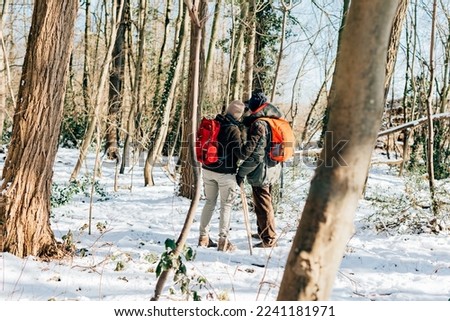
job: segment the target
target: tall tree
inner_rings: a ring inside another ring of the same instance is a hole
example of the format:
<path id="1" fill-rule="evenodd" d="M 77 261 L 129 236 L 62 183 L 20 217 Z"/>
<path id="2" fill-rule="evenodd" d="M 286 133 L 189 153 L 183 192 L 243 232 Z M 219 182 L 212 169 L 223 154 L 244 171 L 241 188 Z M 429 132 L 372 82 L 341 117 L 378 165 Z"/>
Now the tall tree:
<path id="1" fill-rule="evenodd" d="M 246 27 L 244 23 L 248 15 L 249 5 L 247 1 L 243 1 L 240 5 L 240 14 L 237 33 L 236 35 L 235 48 L 235 55 L 233 58 L 234 61 L 232 71 L 231 96 L 231 100 L 241 99 L 242 87 L 242 64 L 244 57 L 244 50 L 245 52 L 244 43 L 245 33 Z"/>
<path id="2" fill-rule="evenodd" d="M 118 148 L 119 134 L 119 129 L 120 113 L 122 108 L 123 96 L 123 89 L 125 66 L 125 37 L 129 22 L 129 0 L 125 0 L 118 0 L 116 4 L 116 10 L 123 10 L 121 15 L 118 11 L 116 15 L 121 17 L 112 53 L 112 63 L 109 78 L 109 101 L 107 118 L 105 151 L 109 160 L 119 160 L 119 152 Z M 121 6 L 122 1 L 125 3 Z"/>
<path id="3" fill-rule="evenodd" d="M 275 57 L 279 49 L 279 35 L 281 28 L 281 19 L 274 7 L 271 1 L 258 1 L 258 5 L 256 9 L 256 29 L 255 40 L 254 63 L 254 74 L 252 88 L 256 89 L 260 89 L 270 94 L 273 83 L 273 78 L 276 64 Z"/>
<path id="4" fill-rule="evenodd" d="M 129 157 L 132 150 L 133 140 L 138 141 L 140 137 L 140 132 L 142 113 L 142 100 L 144 73 L 145 44 L 147 17 L 147 0 L 140 0 L 139 5 L 137 27 L 139 36 L 138 37 L 138 42 L 137 57 L 135 62 L 134 75 L 134 83 L 132 80 L 131 104 L 126 122 L 126 129 L 123 152 L 123 157 L 120 169 L 120 173 L 123 174 L 127 165 L 129 165 Z M 131 52 L 128 53 L 131 57 Z M 132 60 L 130 56 L 129 61 Z"/>
<path id="5" fill-rule="evenodd" d="M 157 132 L 151 146 L 148 152 L 144 168 L 144 186 L 154 186 L 153 173 L 154 165 L 162 151 L 164 143 L 168 133 L 171 112 L 175 96 L 175 89 L 181 74 L 183 65 L 182 61 L 184 57 L 184 51 L 187 40 L 187 26 L 186 10 L 179 13 L 183 18 L 184 23 L 182 24 L 183 28 L 181 29 L 179 41 L 174 51 L 169 69 L 162 96 L 157 109 L 162 111 L 160 128 Z"/>
<path id="6" fill-rule="evenodd" d="M 280 70 L 281 62 L 283 57 L 284 51 L 284 44 L 286 33 L 287 20 L 289 12 L 292 8 L 292 4 L 291 0 L 287 1 L 285 0 L 281 0 L 282 21 L 281 28 L 280 42 L 278 56 L 276 62 L 276 69 L 274 73 L 274 77 L 270 100 L 274 102 Z"/>
<path id="7" fill-rule="evenodd" d="M 54 162 L 56 155 L 63 109 L 68 67 L 74 35 L 74 27 L 79 0 L 48 0 L 46 1 L 36 1 L 33 10 L 32 20 L 23 67 L 17 103 L 14 118 L 12 137 L 3 173 L 3 180 L 1 188 L 0 216 L 2 239 L 2 250 L 21 257 L 30 255 L 43 257 L 52 256 L 59 253 L 56 241 L 50 226 L 50 197 Z"/>
<path id="8" fill-rule="evenodd" d="M 9 88 L 11 99 L 15 106 L 15 99 L 11 84 L 11 76 L 8 59 L 8 54 L 5 42 L 3 33 L 6 14 L 9 7 L 9 1 L 5 0 L 2 5 L 0 9 L 0 48 L 0 73 L 4 73 L 1 78 L 0 85 L 0 142 L 3 142 L 2 138 L 6 116 L 8 114 L 7 107 L 7 92 Z"/>
<path id="9" fill-rule="evenodd" d="M 245 63 L 245 70 L 243 84 L 243 93 L 242 98 L 244 101 L 250 99 L 252 90 L 253 79 L 254 69 L 255 47 L 256 43 L 256 0 L 249 0 L 249 6 L 247 20 L 246 42 Z"/>
<path id="10" fill-rule="evenodd" d="M 86 112 L 90 110 L 91 106 L 91 102 L 92 92 L 90 85 L 91 80 L 90 61 L 90 42 L 91 22 L 90 1 L 85 1 L 85 19 L 84 42 L 84 51 L 83 72 L 82 85 L 83 99 L 84 107 Z"/>
<path id="11" fill-rule="evenodd" d="M 432 20 L 431 35 L 429 63 L 430 75 L 429 87 L 427 97 L 427 106 L 428 128 L 427 156 L 427 164 L 429 184 L 430 191 L 431 195 L 432 209 L 434 215 L 437 215 L 438 210 L 438 206 L 435 193 L 436 193 L 434 166 L 434 127 L 432 118 L 433 112 L 433 104 L 434 88 L 435 76 L 434 78 L 435 70 L 435 54 L 434 50 L 435 40 L 436 18 L 437 4 L 437 0 L 433 0 Z"/>
<path id="12" fill-rule="evenodd" d="M 404 22 L 406 16 L 409 0 L 401 0 L 396 12 L 391 32 L 389 44 L 388 49 L 386 69 L 385 88 L 385 99 L 387 98 L 389 91 L 392 78 L 394 72 L 397 55 L 398 49 L 400 45 L 400 39 Z"/>
<path id="13" fill-rule="evenodd" d="M 342 36 L 343 31 L 346 25 L 347 17 L 349 9 L 350 4 L 351 0 L 344 0 L 343 5 L 343 9 L 341 22 L 338 36 L 337 47 L 337 53 L 341 52 L 340 51 L 341 42 Z M 327 130 L 328 123 L 330 110 L 330 106 L 327 106 L 325 110 L 325 111 L 322 122 L 322 131 L 319 144 L 322 145 L 323 143 L 324 137 Z M 334 83 L 335 82 L 332 82 L 332 87 Z"/>
<path id="14" fill-rule="evenodd" d="M 162 36 L 162 40 L 157 60 L 156 81 L 153 97 L 153 107 L 159 115 L 164 113 L 158 109 L 159 105 L 159 101 L 164 98 L 160 96 L 160 91 L 161 85 L 163 81 L 163 67 L 164 53 L 166 45 L 169 32 L 170 22 L 170 16 L 172 9 L 172 0 L 166 0 L 165 8 L 164 21 L 164 29 Z M 179 39 L 177 36 L 177 40 Z"/>
<path id="15" fill-rule="evenodd" d="M 190 148 L 196 143 L 191 140 L 195 137 L 199 115 L 199 110 L 197 106 L 202 104 L 199 100 L 199 93 L 194 92 L 200 90 L 196 83 L 199 81 L 196 77 L 200 77 L 203 71 L 204 65 L 201 43 L 203 25 L 206 18 L 207 5 L 205 0 L 195 0 L 193 4 L 188 4 L 188 8 L 193 22 L 191 25 L 191 45 L 189 55 L 189 70 L 188 99 L 186 102 L 186 108 L 183 121 L 184 121 L 182 141 L 185 145 L 182 149 L 181 157 L 181 172 L 179 194 L 192 200 L 195 198 L 197 185 L 197 177 L 198 165 L 196 161 L 194 149 Z M 193 1 L 185 0 L 186 4 Z M 195 41 L 198 41 L 198 49 L 197 47 Z M 194 75 L 198 72 L 198 76 Z"/>
<path id="16" fill-rule="evenodd" d="M 185 0 L 191 19 L 191 37 L 190 60 L 189 79 L 190 85 L 189 100 L 190 126 L 186 126 L 191 134 L 186 141 L 188 146 L 188 164 L 192 165 L 186 167 L 191 168 L 193 175 L 191 203 L 182 230 L 176 243 L 176 247 L 174 250 L 173 260 L 176 260 L 182 252 L 195 217 L 195 213 L 200 199 L 201 186 L 200 168 L 195 156 L 195 139 L 193 133 L 197 128 L 197 116 L 199 92 L 200 64 L 202 32 L 207 14 L 207 5 L 206 0 L 194 0 L 193 4 L 191 0 Z M 157 282 L 152 300 L 158 300 L 171 269 L 170 268 L 163 271 L 160 275 Z"/>
<path id="17" fill-rule="evenodd" d="M 322 153 L 316 171 L 287 262 L 280 289 L 278 300 L 325 300 L 329 298 L 337 271 L 347 243 L 353 232 L 353 218 L 364 184 L 383 111 L 385 70 L 387 50 L 393 20 L 399 1 L 371 0 L 373 1 L 353 0 L 350 5 L 346 25 L 342 32 L 341 46 L 337 56 L 332 88 L 329 97 L 330 119 Z"/>
<path id="18" fill-rule="evenodd" d="M 217 33 L 219 25 L 220 17 L 222 2 L 224 0 L 216 0 L 214 10 L 213 23 L 212 21 L 211 33 L 205 63 L 204 81 L 201 84 L 202 87 L 200 101 L 204 102 L 207 95 L 207 91 L 213 86 L 210 86 L 210 79 L 211 69 L 213 62 L 214 53 L 217 41 Z"/>
<path id="19" fill-rule="evenodd" d="M 121 17 L 123 10 L 124 2 L 120 2 L 120 7 L 115 13 L 111 15 L 111 30 L 108 41 L 110 42 L 101 68 L 99 81 L 92 112 L 87 130 L 80 149 L 79 157 L 71 175 L 70 180 L 76 180 L 81 169 L 82 165 L 85 160 L 95 132 L 97 131 L 97 137 L 100 136 L 101 126 L 100 122 L 105 112 L 103 104 L 105 88 L 109 72 L 109 66 L 112 59 L 112 55 Z M 101 144 L 98 140 L 96 144 Z M 97 173 L 94 173 L 95 176 Z"/>

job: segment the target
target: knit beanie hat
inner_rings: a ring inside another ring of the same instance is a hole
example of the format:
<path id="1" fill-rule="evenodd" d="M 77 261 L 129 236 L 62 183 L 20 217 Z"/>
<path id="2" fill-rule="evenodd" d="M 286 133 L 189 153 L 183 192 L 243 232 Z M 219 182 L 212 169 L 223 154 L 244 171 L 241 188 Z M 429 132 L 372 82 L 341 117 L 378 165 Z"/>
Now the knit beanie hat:
<path id="1" fill-rule="evenodd" d="M 259 107 L 268 101 L 268 99 L 264 94 L 262 91 L 254 91 L 252 94 L 252 96 L 248 102 L 248 106 L 250 109 L 250 110 L 254 111 Z"/>
<path id="2" fill-rule="evenodd" d="M 231 115 L 236 119 L 240 119 L 244 112 L 245 106 L 245 105 L 242 101 L 238 100 L 233 100 L 229 105 L 226 112 L 227 113 Z"/>

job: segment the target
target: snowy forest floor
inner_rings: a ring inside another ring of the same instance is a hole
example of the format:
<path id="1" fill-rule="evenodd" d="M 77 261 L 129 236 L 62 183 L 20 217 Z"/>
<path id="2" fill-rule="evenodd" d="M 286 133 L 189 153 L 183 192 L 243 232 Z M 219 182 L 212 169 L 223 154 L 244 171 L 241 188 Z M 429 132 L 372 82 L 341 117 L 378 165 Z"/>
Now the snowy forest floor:
<path id="1" fill-rule="evenodd" d="M 177 183 L 170 179 L 163 167 L 155 168 L 154 176 L 156 185 L 152 187 L 143 187 L 143 167 L 138 164 L 118 177 L 118 190 L 114 192 L 115 167 L 104 162 L 101 176 L 96 183 L 92 209 L 91 230 L 89 235 L 89 210 L 93 154 L 88 159 L 84 177 L 80 175 L 80 184 L 76 186 L 67 184 L 78 155 L 76 150 L 60 149 L 55 163 L 53 203 L 51 226 L 58 240 L 75 249 L 73 257 L 45 262 L 32 257 L 21 259 L 6 253 L 0 253 L 0 300 L 129 300 L 150 300 L 157 280 L 155 272 L 167 239 L 176 240 L 183 225 L 190 201 L 177 195 Z M 442 214 L 436 219 L 430 214 L 427 181 L 421 174 L 399 177 L 397 168 L 384 165 L 375 165 L 371 168 L 364 196 L 359 205 L 355 218 L 355 233 L 348 243 L 334 286 L 331 299 L 336 301 L 383 300 L 427 300 L 446 301 L 450 299 L 450 258 L 448 180 L 438 182 Z M 201 300 L 260 301 L 272 301 L 276 299 L 287 258 L 308 191 L 314 169 L 301 162 L 296 166 L 285 166 L 283 196 L 277 209 L 276 220 L 279 247 L 271 249 L 254 249 L 250 256 L 239 196 L 233 209 L 230 237 L 238 249 L 230 254 L 197 247 L 199 219 L 204 200 L 202 199 L 186 244 L 196 253 L 192 261 L 183 260 L 187 270 L 176 283 L 169 278 L 161 300 L 193 300 L 194 295 Z M 211 237 L 217 239 L 218 215 L 217 209 L 212 221 Z M 251 227 L 255 230 L 255 214 L 250 212 Z"/>

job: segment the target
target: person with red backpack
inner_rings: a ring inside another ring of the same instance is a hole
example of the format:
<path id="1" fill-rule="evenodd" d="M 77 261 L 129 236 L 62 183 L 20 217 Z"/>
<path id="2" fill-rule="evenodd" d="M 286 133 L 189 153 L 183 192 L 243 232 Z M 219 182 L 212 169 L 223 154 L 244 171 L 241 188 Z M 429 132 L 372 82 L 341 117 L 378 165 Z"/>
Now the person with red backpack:
<path id="1" fill-rule="evenodd" d="M 248 129 L 247 139 L 258 139 L 249 157 L 240 165 L 236 178 L 238 185 L 243 184 L 245 177 L 252 188 L 252 194 L 257 221 L 257 234 L 253 234 L 252 236 L 262 241 L 253 246 L 259 248 L 273 247 L 276 246 L 276 241 L 275 220 L 271 193 L 273 184 L 279 180 L 281 172 L 281 167 L 280 162 L 274 160 L 270 157 L 271 151 L 271 128 L 268 122 L 264 120 L 265 118 L 276 119 L 282 119 L 282 112 L 275 106 L 269 103 L 267 98 L 262 91 L 254 91 L 249 101 L 246 102 L 250 111 L 249 115 L 243 118 L 243 123 Z"/>
<path id="2" fill-rule="evenodd" d="M 232 203 L 237 195 L 236 190 L 236 175 L 238 167 L 238 161 L 246 158 L 254 148 L 258 137 L 256 136 L 251 140 L 244 142 L 241 136 L 240 120 L 244 112 L 245 104 L 239 100 L 235 100 L 229 104 L 224 115 L 218 114 L 214 120 L 203 119 L 197 134 L 197 145 L 196 147 L 197 159 L 202 165 L 202 175 L 206 200 L 200 219 L 199 235 L 198 246 L 205 247 L 217 247 L 219 251 L 232 251 L 236 248 L 229 240 L 229 234 Z M 211 219 L 219 196 L 220 196 L 220 211 L 219 234 L 218 244 L 213 241 L 209 235 Z"/>

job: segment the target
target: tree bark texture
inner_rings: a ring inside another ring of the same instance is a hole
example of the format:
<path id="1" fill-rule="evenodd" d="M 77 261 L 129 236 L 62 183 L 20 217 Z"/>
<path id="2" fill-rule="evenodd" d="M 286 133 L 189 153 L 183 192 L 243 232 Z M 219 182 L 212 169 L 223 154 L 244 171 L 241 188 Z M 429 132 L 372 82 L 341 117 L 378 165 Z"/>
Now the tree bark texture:
<path id="1" fill-rule="evenodd" d="M 355 0 L 351 3 L 345 27 L 342 33 L 341 46 L 337 58 L 332 87 L 329 97 L 330 118 L 324 146 L 309 193 L 287 262 L 279 293 L 278 300 L 325 300 L 329 298 L 346 245 L 353 232 L 353 220 L 357 205 L 362 192 L 378 130 L 380 126 L 383 109 L 385 70 L 387 50 L 392 23 L 399 1 L 374 0 L 370 1 Z"/>
<path id="2" fill-rule="evenodd" d="M 133 142 L 138 142 L 141 138 L 141 132 L 142 102 L 142 97 L 144 78 L 144 69 L 145 43 L 146 45 L 145 36 L 145 31 L 147 20 L 147 0 L 140 0 L 138 20 L 137 24 L 139 32 L 138 41 L 138 51 L 135 66 L 134 85 L 132 85 L 131 96 L 131 104 L 126 121 L 126 132 L 124 141 L 123 154 L 120 169 L 120 173 L 124 175 L 125 167 L 131 164 L 131 156 L 133 148 Z M 135 143 L 134 151 L 137 152 L 140 150 Z M 131 55 L 129 52 L 129 60 L 132 60 Z"/>
<path id="3" fill-rule="evenodd" d="M 236 60 L 233 66 L 232 74 L 231 93 L 231 100 L 240 99 L 242 90 L 243 83 L 242 78 L 242 68 L 244 56 L 244 44 L 245 32 L 246 28 L 244 23 L 240 22 L 238 25 L 238 28 L 236 36 L 235 51 L 235 55 L 232 59 Z M 240 6 L 240 16 L 239 21 L 245 21 L 248 15 L 249 8 L 248 2 L 243 1 Z"/>
<path id="4" fill-rule="evenodd" d="M 198 166 L 194 152 L 190 146 L 192 137 L 195 137 L 197 129 L 197 124 L 200 116 L 199 111 L 196 106 L 200 104 L 199 99 L 199 93 L 194 92 L 199 89 L 195 86 L 199 79 L 195 79 L 196 69 L 200 69 L 200 59 L 202 55 L 200 48 L 202 31 L 200 27 L 193 27 L 191 23 L 191 46 L 189 54 L 189 70 L 188 99 L 186 105 L 185 117 L 183 120 L 185 123 L 183 127 L 182 144 L 181 174 L 180 178 L 179 195 L 193 200 L 196 193 L 196 170 L 195 166 Z M 206 14 L 205 9 L 206 5 L 204 0 L 200 0 L 200 7 L 198 12 L 202 15 L 200 19 L 204 18 Z M 199 17 L 194 15 L 192 10 L 190 10 L 192 24 L 201 25 Z M 199 48 L 196 47 L 195 41 L 199 42 Z"/>
<path id="5" fill-rule="evenodd" d="M 213 65 L 214 51 L 216 50 L 217 36 L 218 29 L 220 21 L 221 8 L 223 0 L 216 0 L 212 25 L 210 38 L 208 46 L 208 50 L 206 55 L 205 64 L 204 80 L 201 84 L 202 87 L 200 101 L 204 102 L 207 95 L 212 87 L 210 82 L 211 76 L 211 68 Z"/>
<path id="6" fill-rule="evenodd" d="M 112 15 L 111 31 L 109 37 L 109 46 L 104 58 L 100 74 L 100 77 L 95 97 L 95 101 L 89 123 L 82 143 L 80 149 L 79 157 L 70 177 L 70 181 L 76 180 L 83 164 L 87 156 L 88 150 L 90 146 L 96 130 L 101 131 L 100 121 L 103 117 L 105 113 L 104 109 L 103 98 L 104 93 L 109 74 L 109 68 L 112 58 L 112 54 L 118 30 L 124 4 L 122 1 L 120 7 L 117 11 L 117 15 L 115 14 Z M 97 176 L 97 173 L 93 174 Z"/>
<path id="7" fill-rule="evenodd" d="M 401 0 L 398 6 L 392 27 L 388 49 L 386 70 L 385 87 L 385 100 L 387 99 L 392 78 L 393 72 L 394 72 L 397 54 L 400 43 L 400 39 L 402 31 L 404 21 L 406 16 L 409 0 Z"/>
<path id="8" fill-rule="evenodd" d="M 200 64 L 202 33 L 206 16 L 206 11 L 207 5 L 205 0 L 201 0 L 197 2 L 195 8 L 189 0 L 185 0 L 191 17 L 191 42 L 190 55 L 193 60 L 190 60 L 190 68 L 189 79 L 191 90 L 189 93 L 189 101 L 191 113 L 189 132 L 196 132 L 197 126 L 199 92 Z M 193 134 L 188 137 L 189 160 L 192 166 L 190 166 L 193 176 L 192 186 L 193 188 L 190 206 L 181 232 L 176 243 L 173 260 L 176 260 L 182 252 L 189 234 L 190 229 L 193 223 L 200 198 L 201 186 L 200 166 L 196 159 L 195 152 L 195 138 Z M 171 270 L 170 269 L 162 272 L 158 279 L 152 300 L 158 300 Z"/>
<path id="9" fill-rule="evenodd" d="M 15 111 L 12 138 L 3 173 L 3 182 L 1 187 L 3 200 L 0 205 L 0 216 L 4 217 L 2 250 L 21 257 L 30 255 L 43 257 L 58 254 L 57 244 L 50 226 L 50 197 L 54 162 L 56 155 L 62 116 L 69 60 L 73 42 L 74 26 L 79 0 L 49 0 L 35 2 L 32 21 L 22 73 L 17 104 Z"/>
<path id="10" fill-rule="evenodd" d="M 118 11 L 116 16 L 121 16 L 121 21 L 119 25 L 112 53 L 112 64 L 109 79 L 109 102 L 106 128 L 105 149 L 108 159 L 113 160 L 119 160 L 119 152 L 118 147 L 119 135 L 120 115 L 122 107 L 123 97 L 123 88 L 125 68 L 125 38 L 129 20 L 129 0 L 119 0 L 116 5 L 117 6 L 116 10 L 123 10 L 121 15 Z M 122 1 L 124 1 L 124 5 L 120 6 Z"/>
<path id="11" fill-rule="evenodd" d="M 168 133 L 171 113 L 172 108 L 176 93 L 175 90 L 179 80 L 182 70 L 184 55 L 184 50 L 186 45 L 187 39 L 188 20 L 186 16 L 186 10 L 184 10 L 179 14 L 183 16 L 183 28 L 181 29 L 179 42 L 174 50 L 163 92 L 159 106 L 155 106 L 157 109 L 162 111 L 160 128 L 156 135 L 151 147 L 148 152 L 144 168 L 144 186 L 154 186 L 153 169 L 158 157 L 161 153 Z"/>
<path id="12" fill-rule="evenodd" d="M 250 99 L 252 90 L 253 77 L 255 52 L 256 38 L 256 4 L 255 0 L 249 0 L 249 9 L 247 19 L 247 23 L 248 27 L 246 33 L 247 33 L 246 40 L 245 65 L 245 69 L 243 85 L 243 91 L 242 100 L 245 101 Z"/>

